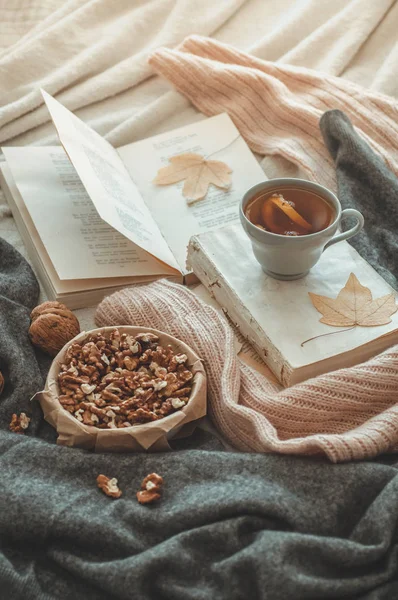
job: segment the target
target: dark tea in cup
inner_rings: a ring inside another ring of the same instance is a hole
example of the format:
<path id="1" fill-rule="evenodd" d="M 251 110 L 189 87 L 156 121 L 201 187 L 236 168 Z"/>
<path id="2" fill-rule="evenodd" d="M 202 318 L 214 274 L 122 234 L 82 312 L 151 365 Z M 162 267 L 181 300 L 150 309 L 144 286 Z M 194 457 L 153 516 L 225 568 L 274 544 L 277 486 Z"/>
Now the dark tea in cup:
<path id="1" fill-rule="evenodd" d="M 336 215 L 333 207 L 321 196 L 309 190 L 291 187 L 286 188 L 260 192 L 250 200 L 244 212 L 247 219 L 256 226 L 271 233 L 288 236 L 300 236 L 312 234 L 326 229 L 335 219 Z"/>
<path id="2" fill-rule="evenodd" d="M 342 209 L 338 198 L 328 189 L 314 182 L 291 178 L 277 178 L 260 182 L 248 190 L 241 200 L 239 214 L 241 223 L 250 240 L 254 255 L 263 270 L 268 276 L 286 281 L 290 281 L 304 277 L 319 260 L 323 252 L 338 242 L 349 239 L 361 231 L 364 224 L 364 217 L 354 209 Z M 347 218 L 355 218 L 356 224 L 347 230 L 337 233 L 342 221 Z"/>

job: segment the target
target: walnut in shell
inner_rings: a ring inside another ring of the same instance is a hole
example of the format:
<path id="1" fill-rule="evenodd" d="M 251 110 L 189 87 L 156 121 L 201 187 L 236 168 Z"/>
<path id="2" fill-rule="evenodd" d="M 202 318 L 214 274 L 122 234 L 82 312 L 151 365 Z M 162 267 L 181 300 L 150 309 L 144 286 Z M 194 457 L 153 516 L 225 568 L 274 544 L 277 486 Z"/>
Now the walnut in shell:
<path id="1" fill-rule="evenodd" d="M 80 333 L 80 325 L 75 315 L 63 304 L 56 302 L 44 302 L 33 310 L 31 314 L 31 323 L 29 331 L 30 338 L 33 344 L 48 354 L 54 356 L 61 350 L 66 343 Z"/>
<path id="2" fill-rule="evenodd" d="M 4 387 L 4 378 L 0 370 L 0 396 L 2 392 Z"/>

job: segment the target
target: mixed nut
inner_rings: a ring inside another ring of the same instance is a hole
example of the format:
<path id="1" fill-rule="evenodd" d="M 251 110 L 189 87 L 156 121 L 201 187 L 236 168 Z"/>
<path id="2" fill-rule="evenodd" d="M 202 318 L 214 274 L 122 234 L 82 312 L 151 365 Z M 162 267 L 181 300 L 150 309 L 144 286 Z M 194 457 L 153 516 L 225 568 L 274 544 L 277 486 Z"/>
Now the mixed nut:
<path id="1" fill-rule="evenodd" d="M 170 345 L 164 346 L 160 345 L 158 336 L 149 332 L 132 336 L 115 329 L 108 338 L 96 332 L 84 341 L 72 343 L 67 350 L 58 378 L 60 394 L 59 400 L 64 409 L 82 423 L 104 429 L 122 428 L 158 420 L 182 408 L 188 403 L 192 388 L 193 374 L 187 365 L 188 357 L 182 353 L 175 353 Z"/>

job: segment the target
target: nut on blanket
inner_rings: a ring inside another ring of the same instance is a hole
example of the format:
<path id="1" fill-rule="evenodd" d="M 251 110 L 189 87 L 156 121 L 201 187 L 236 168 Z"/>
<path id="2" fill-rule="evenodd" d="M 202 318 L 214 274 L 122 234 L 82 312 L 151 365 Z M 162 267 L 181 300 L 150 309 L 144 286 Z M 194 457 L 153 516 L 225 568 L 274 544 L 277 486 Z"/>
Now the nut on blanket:
<path id="1" fill-rule="evenodd" d="M 43 410 L 45 419 L 56 428 L 58 435 L 57 443 L 61 445 L 72 446 L 98 451 L 121 452 L 132 451 L 163 451 L 171 448 L 167 441 L 176 436 L 181 437 L 191 432 L 193 422 L 206 415 L 206 376 L 201 360 L 189 346 L 174 337 L 156 330 L 142 327 L 127 326 L 118 328 L 121 334 L 125 333 L 134 336 L 141 333 L 155 333 L 159 338 L 159 344 L 164 345 L 170 344 L 175 352 L 184 353 L 188 358 L 187 363 L 193 374 L 193 381 L 192 390 L 188 403 L 181 409 L 161 419 L 147 423 L 116 429 L 102 429 L 80 422 L 62 407 L 58 399 L 59 395 L 58 376 L 68 348 L 72 342 L 81 342 L 94 333 L 99 333 L 107 337 L 116 328 L 106 327 L 81 333 L 65 346 L 55 358 L 48 374 L 45 389 L 36 396 L 40 403 Z"/>
<path id="2" fill-rule="evenodd" d="M 29 331 L 29 336 L 33 344 L 51 356 L 55 356 L 63 347 L 66 343 L 77 335 L 80 331 L 80 327 L 79 322 L 73 312 L 68 309 L 65 305 L 58 302 L 47 301 L 34 308 L 31 314 L 31 323 Z"/>

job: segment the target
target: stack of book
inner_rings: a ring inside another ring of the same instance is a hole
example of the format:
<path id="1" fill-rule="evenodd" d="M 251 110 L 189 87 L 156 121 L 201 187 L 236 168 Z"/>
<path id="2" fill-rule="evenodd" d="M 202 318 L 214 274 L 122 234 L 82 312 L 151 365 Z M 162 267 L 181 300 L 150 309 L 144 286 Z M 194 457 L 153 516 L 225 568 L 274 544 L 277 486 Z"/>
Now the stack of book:
<path id="1" fill-rule="evenodd" d="M 185 127 L 115 149 L 105 140 L 44 91 L 44 98 L 63 146 L 29 147 L 2 147 L 6 162 L 1 168 L 0 181 L 32 263 L 49 299 L 61 301 L 73 309 L 92 305 L 114 290 L 136 283 L 167 276 L 186 283 L 192 280 L 186 266 L 187 245 L 192 234 L 210 231 L 238 220 L 238 204 L 247 188 L 265 179 L 265 175 L 228 115 L 222 114 L 189 125 Z M 181 192 L 183 182 L 168 186 L 155 185 L 154 180 L 159 169 L 167 165 L 170 157 L 187 152 L 193 152 L 223 160 L 232 171 L 230 189 L 224 190 L 211 186 L 205 198 L 199 202 L 189 205 Z"/>

